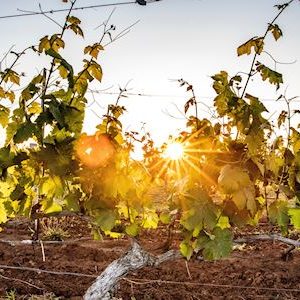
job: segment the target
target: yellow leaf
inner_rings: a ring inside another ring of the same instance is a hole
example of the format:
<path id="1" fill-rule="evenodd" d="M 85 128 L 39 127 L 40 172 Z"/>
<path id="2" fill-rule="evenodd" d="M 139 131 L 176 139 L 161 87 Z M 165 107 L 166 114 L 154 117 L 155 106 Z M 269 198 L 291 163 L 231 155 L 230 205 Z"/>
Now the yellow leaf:
<path id="1" fill-rule="evenodd" d="M 59 73 L 62 78 L 65 79 L 67 78 L 68 74 L 68 70 L 62 65 L 61 64 L 58 68 Z"/>
<path id="2" fill-rule="evenodd" d="M 43 37 L 40 41 L 38 49 L 38 50 L 41 54 L 42 52 L 47 50 L 51 48 L 50 42 L 48 38 L 48 34 L 47 36 Z"/>
<path id="3" fill-rule="evenodd" d="M 233 194 L 232 200 L 235 204 L 239 210 L 245 209 L 246 205 L 247 200 L 243 190 L 239 190 Z"/>
<path id="4" fill-rule="evenodd" d="M 5 223 L 7 220 L 7 215 L 5 207 L 1 199 L 0 200 L 0 223 Z"/>
<path id="5" fill-rule="evenodd" d="M 91 46 L 86 46 L 84 49 L 84 54 L 90 53 L 90 52 L 92 48 Z"/>
<path id="6" fill-rule="evenodd" d="M 88 70 L 92 76 L 96 79 L 101 82 L 102 78 L 102 70 L 100 66 L 98 65 L 96 65 L 92 64 L 88 69 Z"/>
<path id="7" fill-rule="evenodd" d="M 28 109 L 28 112 L 31 114 L 38 114 L 42 112 L 42 108 L 40 104 L 36 102 L 33 102 Z"/>
<path id="8" fill-rule="evenodd" d="M 248 41 L 241 45 L 237 48 L 237 52 L 238 56 L 240 56 L 244 54 L 250 55 L 253 47 L 255 52 L 255 53 L 260 54 L 263 50 L 264 42 L 262 37 L 257 38 L 256 36 L 256 38 L 252 38 Z"/>
<path id="9" fill-rule="evenodd" d="M 58 52 L 60 48 L 64 48 L 65 46 L 65 44 L 63 40 L 55 34 L 55 35 L 52 36 L 50 40 L 50 44 L 52 49 L 56 52 Z M 46 48 L 45 50 L 47 50 Z"/>
<path id="10" fill-rule="evenodd" d="M 6 98 L 4 89 L 0 86 L 0 98 Z"/>
<path id="11" fill-rule="evenodd" d="M 92 56 L 93 58 L 97 59 L 99 52 L 104 50 L 103 46 L 98 43 L 93 44 L 95 45 L 85 47 L 84 52 L 84 54 L 88 54 Z"/>
<path id="12" fill-rule="evenodd" d="M 124 237 L 124 234 L 116 232 L 110 231 L 104 231 L 104 233 L 105 235 L 115 239 L 122 238 Z"/>
<path id="13" fill-rule="evenodd" d="M 142 226 L 147 229 L 156 229 L 158 225 L 159 221 L 159 218 L 156 212 L 154 211 L 148 210 L 144 212 L 144 218 Z"/>
<path id="14" fill-rule="evenodd" d="M 250 185 L 251 181 L 247 172 L 241 168 L 240 167 L 236 167 L 229 165 L 225 165 L 222 169 L 220 173 L 220 175 L 218 179 L 218 183 L 221 188 L 224 192 L 228 194 L 233 193 L 239 190 L 239 188 L 245 186 Z"/>
<path id="15" fill-rule="evenodd" d="M 12 104 L 15 99 L 15 93 L 12 91 L 8 91 L 5 93 L 5 97 L 10 100 L 10 101 Z"/>
<path id="16" fill-rule="evenodd" d="M 217 222 L 217 226 L 221 228 L 221 229 L 230 228 L 231 226 L 229 220 L 230 219 L 226 216 L 221 216 L 219 219 L 218 224 Z"/>
<path id="17" fill-rule="evenodd" d="M 63 195 L 64 191 L 63 184 L 60 177 L 56 176 L 51 176 L 53 177 L 46 178 L 43 182 L 40 189 L 40 193 L 48 198 L 57 197 L 59 197 Z"/>
<path id="18" fill-rule="evenodd" d="M 77 25 L 81 23 L 81 20 L 78 18 L 73 16 L 69 16 L 67 20 L 69 23 Z"/>
<path id="19" fill-rule="evenodd" d="M 4 82 L 8 82 L 9 81 L 15 84 L 20 85 L 20 78 L 18 74 L 17 72 L 16 74 L 16 72 L 12 70 L 8 70 L 5 76 L 4 77 Z"/>
<path id="20" fill-rule="evenodd" d="M 62 211 L 62 206 L 57 203 L 54 201 L 49 201 L 49 199 L 43 199 L 45 200 L 41 201 L 42 206 L 41 209 L 45 214 L 53 214 L 58 213 Z"/>

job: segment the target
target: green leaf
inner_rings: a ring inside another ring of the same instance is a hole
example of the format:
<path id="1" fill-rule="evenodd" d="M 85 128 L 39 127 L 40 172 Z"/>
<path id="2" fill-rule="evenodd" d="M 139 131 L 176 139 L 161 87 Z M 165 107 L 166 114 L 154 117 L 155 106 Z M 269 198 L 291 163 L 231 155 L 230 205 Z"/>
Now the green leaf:
<path id="1" fill-rule="evenodd" d="M 264 137 L 264 131 L 259 128 L 258 130 L 253 130 L 255 129 L 250 130 L 250 132 L 246 135 L 245 139 L 245 143 L 247 144 L 248 151 L 251 156 L 254 156 L 258 154 L 265 140 Z"/>
<path id="2" fill-rule="evenodd" d="M 210 260 L 214 260 L 219 259 L 223 257 L 227 257 L 230 253 L 232 249 L 232 233 L 227 229 L 222 229 L 218 227 L 214 229 L 214 230 L 209 241 L 204 245 L 203 255 L 205 259 Z"/>
<path id="3" fill-rule="evenodd" d="M 263 38 L 261 37 L 255 37 L 257 38 L 252 38 L 248 41 L 241 45 L 237 48 L 237 52 L 238 56 L 244 55 L 245 54 L 250 55 L 252 51 L 252 47 L 254 49 L 255 53 L 259 54 L 263 51 L 264 43 Z"/>
<path id="4" fill-rule="evenodd" d="M 272 203 L 269 207 L 269 217 L 271 222 L 279 225 L 283 233 L 286 234 L 287 232 L 287 227 L 289 223 L 289 212 L 288 205 L 287 201 L 282 200 L 278 200 L 278 201 Z"/>
<path id="5" fill-rule="evenodd" d="M 55 34 L 51 36 L 50 40 L 50 44 L 51 48 L 49 49 L 56 51 L 54 52 L 58 52 L 60 48 L 64 48 L 65 47 L 65 43 L 64 42 L 59 35 Z M 45 53 L 47 51 L 46 49 Z"/>
<path id="6" fill-rule="evenodd" d="M 159 217 L 161 222 L 164 224 L 169 224 L 171 221 L 171 217 L 170 212 L 162 212 Z"/>
<path id="7" fill-rule="evenodd" d="M 82 197 L 82 193 L 77 189 L 76 190 L 72 192 L 67 195 L 66 195 L 64 199 L 67 210 L 71 211 L 72 212 L 79 212 L 80 210 L 79 202 Z"/>
<path id="8" fill-rule="evenodd" d="M 183 201 L 186 204 L 183 208 L 182 216 L 180 222 L 186 229 L 193 232 L 194 230 L 199 231 L 204 227 L 210 229 L 214 228 L 217 222 L 217 215 L 218 211 L 217 208 L 210 197 L 203 190 L 199 189 L 195 189 L 187 193 Z"/>
<path id="9" fill-rule="evenodd" d="M 295 227 L 295 229 L 299 230 L 300 228 L 300 208 L 290 208 L 288 211 L 288 213 L 290 217 L 291 224 Z"/>
<path id="10" fill-rule="evenodd" d="M 134 237 L 138 235 L 139 233 L 139 227 L 137 223 L 133 223 L 129 225 L 128 225 L 125 230 L 126 233 L 130 236 Z"/>
<path id="11" fill-rule="evenodd" d="M 56 99 L 54 100 L 53 100 L 48 104 L 49 110 L 52 115 L 61 127 L 65 127 L 64 116 L 63 112 L 61 112 L 61 108 L 59 103 Z"/>
<path id="12" fill-rule="evenodd" d="M 179 246 L 181 254 L 188 260 L 190 259 L 193 253 L 193 249 L 189 241 L 182 241 Z"/>
<path id="13" fill-rule="evenodd" d="M 247 186 L 249 187 L 245 187 L 234 193 L 232 199 L 235 204 L 239 210 L 244 210 L 242 209 L 247 208 L 251 213 L 253 217 L 257 211 L 256 200 L 255 195 L 255 191 L 253 186 L 251 185 Z"/>
<path id="14" fill-rule="evenodd" d="M 5 76 L 3 78 L 4 82 L 8 83 L 7 82 L 9 81 L 14 84 L 20 85 L 20 77 L 18 73 L 10 69 L 5 73 Z"/>
<path id="15" fill-rule="evenodd" d="M 21 143 L 28 140 L 30 138 L 35 134 L 37 130 L 36 125 L 28 121 L 20 126 L 16 132 L 13 138 L 14 142 L 17 143 Z"/>
<path id="16" fill-rule="evenodd" d="M 6 146 L 8 147 L 4 147 L 0 148 L 0 167 L 3 168 L 7 168 L 13 164 L 13 160 L 15 156 L 15 155 L 11 150 L 10 146 Z"/>
<path id="17" fill-rule="evenodd" d="M 81 22 L 82 21 L 78 18 L 74 16 L 70 16 L 67 18 L 67 22 L 68 22 L 75 25 L 79 25 Z"/>
<path id="18" fill-rule="evenodd" d="M 116 220 L 116 216 L 115 211 L 106 209 L 104 209 L 100 211 L 95 218 L 95 223 L 104 231 L 111 231 L 112 229 L 115 225 Z"/>
<path id="19" fill-rule="evenodd" d="M 251 112 L 255 115 L 258 115 L 262 113 L 263 112 L 268 112 L 268 111 L 261 101 L 258 98 L 251 95 L 247 93 L 246 92 L 245 98 L 249 99 L 250 101 Z"/>

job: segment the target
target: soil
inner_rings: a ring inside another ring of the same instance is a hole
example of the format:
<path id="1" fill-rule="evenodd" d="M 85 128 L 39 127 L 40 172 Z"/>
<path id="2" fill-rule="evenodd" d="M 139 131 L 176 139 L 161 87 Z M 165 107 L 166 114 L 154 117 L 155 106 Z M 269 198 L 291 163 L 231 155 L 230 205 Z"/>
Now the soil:
<path id="1" fill-rule="evenodd" d="M 120 282 L 119 290 L 116 295 L 116 299 L 131 300 L 156 300 L 229 299 L 300 299 L 300 252 L 295 249 L 289 259 L 282 259 L 282 252 L 289 247 L 278 242 L 261 241 L 241 246 L 235 250 L 229 258 L 211 262 L 202 260 L 196 257 L 191 259 L 188 263 L 183 259 L 179 259 L 165 263 L 156 268 L 144 268 L 130 274 Z M 86 290 L 94 280 L 108 264 L 122 255 L 130 246 L 130 240 L 124 238 L 115 240 L 106 238 L 102 241 L 94 241 L 90 239 L 90 229 L 86 223 L 80 219 L 74 218 L 64 222 L 68 225 L 67 229 L 70 235 L 64 242 L 52 244 L 44 243 L 45 262 L 43 260 L 42 249 L 39 243 L 33 245 L 19 244 L 11 245 L 5 242 L 9 240 L 19 241 L 30 239 L 31 232 L 28 228 L 33 225 L 22 220 L 12 222 L 6 225 L 0 235 L 0 294 L 3 298 L 9 291 L 14 290 L 18 299 L 29 299 L 29 295 L 40 295 L 51 294 L 59 297 L 51 299 L 81 299 Z M 140 241 L 144 248 L 156 254 L 162 253 L 158 246 L 163 245 L 167 237 L 167 232 L 163 229 L 154 232 L 148 231 L 143 234 Z M 70 274 L 53 274 L 38 272 L 32 270 L 8 269 L 3 266 L 11 266 L 21 268 L 26 267 L 58 272 L 66 272 L 81 273 L 77 276 Z M 266 226 L 256 229 L 265 232 L 270 229 Z M 172 247 L 178 246 L 178 240 L 174 239 Z M 244 232 L 238 232 L 240 236 L 250 231 L 246 228 Z M 45 297 L 36 299 L 50 299 Z"/>

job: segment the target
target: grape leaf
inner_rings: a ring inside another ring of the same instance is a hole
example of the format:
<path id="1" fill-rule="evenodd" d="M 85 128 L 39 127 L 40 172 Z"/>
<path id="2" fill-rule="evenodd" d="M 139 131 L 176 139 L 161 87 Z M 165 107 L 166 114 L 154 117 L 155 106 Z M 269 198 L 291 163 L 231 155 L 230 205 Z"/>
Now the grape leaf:
<path id="1" fill-rule="evenodd" d="M 111 231 L 112 229 L 115 225 L 116 219 L 116 215 L 114 211 L 112 210 L 106 209 L 104 209 L 100 211 L 95 218 L 95 223 L 104 231 Z"/>
<path id="2" fill-rule="evenodd" d="M 276 41 L 281 37 L 283 36 L 282 30 L 280 28 L 277 24 L 269 24 L 268 30 L 271 31 L 273 36 Z"/>
<path id="3" fill-rule="evenodd" d="M 290 215 L 290 220 L 291 224 L 295 227 L 295 229 L 299 230 L 300 228 L 300 208 L 290 208 L 288 211 L 289 217 Z"/>
<path id="4" fill-rule="evenodd" d="M 287 201 L 281 200 L 280 200 L 273 202 L 269 207 L 269 217 L 271 222 L 279 225 L 283 233 L 286 234 L 287 232 L 287 226 L 289 222 L 289 214 L 288 205 Z"/>
<path id="5" fill-rule="evenodd" d="M 204 227 L 210 229 L 214 228 L 217 222 L 217 215 L 218 211 L 217 208 L 207 193 L 200 189 L 194 189 L 188 192 L 190 193 L 185 194 L 184 201 L 185 205 L 180 222 L 186 229 L 190 231 L 194 231 L 195 229 L 200 230 Z"/>
<path id="6" fill-rule="evenodd" d="M 216 226 L 220 227 L 222 229 L 230 228 L 231 227 L 228 216 L 220 216 L 218 222 Z"/>
<path id="7" fill-rule="evenodd" d="M 276 89 L 278 90 L 280 86 L 283 82 L 282 74 L 275 71 L 267 67 L 263 64 L 257 61 L 256 64 L 256 69 L 261 75 L 263 81 L 267 80 L 268 79 L 270 83 L 276 85 Z"/>
<path id="8" fill-rule="evenodd" d="M 133 223 L 129 225 L 128 225 L 125 230 L 126 233 L 130 236 L 134 237 L 138 235 L 139 233 L 139 227 L 137 223 Z"/>
<path id="9" fill-rule="evenodd" d="M 36 125 L 28 121 L 20 126 L 16 132 L 13 138 L 14 142 L 17 143 L 21 143 L 27 140 L 33 136 L 36 132 L 37 130 Z"/>
<path id="10" fill-rule="evenodd" d="M 3 107 L 0 103 L 0 124 L 2 127 L 6 127 L 9 121 L 9 118 L 10 110 L 4 106 Z"/>
<path id="11" fill-rule="evenodd" d="M 3 223 L 5 223 L 7 220 L 7 215 L 5 207 L 2 200 L 0 198 L 0 224 Z"/>
<path id="12" fill-rule="evenodd" d="M 188 260 L 190 259 L 193 253 L 193 249 L 189 241 L 182 241 L 180 244 L 180 251 L 183 256 Z"/>
<path id="13" fill-rule="evenodd" d="M 254 37 L 256 38 L 252 38 L 237 48 L 237 52 L 238 56 L 244 55 L 245 54 L 250 55 L 252 51 L 252 48 L 254 48 L 255 53 L 259 54 L 263 51 L 264 43 L 263 38 L 261 37 Z"/>
<path id="14" fill-rule="evenodd" d="M 247 186 L 252 183 L 251 182 L 250 178 L 246 170 L 242 169 L 242 168 L 229 165 L 225 165 L 221 170 L 220 175 L 218 179 L 218 183 L 220 187 L 226 194 L 230 194 L 235 192 L 239 190 L 242 187 Z"/>
<path id="15" fill-rule="evenodd" d="M 56 214 L 61 212 L 62 210 L 62 206 L 53 199 L 46 198 L 39 202 L 42 206 L 41 209 L 44 214 Z"/>
<path id="16" fill-rule="evenodd" d="M 277 120 L 278 127 L 281 127 L 282 124 L 284 124 L 287 118 L 288 114 L 288 112 L 283 110 L 283 112 L 282 110 Z"/>
<path id="17" fill-rule="evenodd" d="M 40 191 L 41 195 L 43 195 L 47 198 L 60 197 L 63 195 L 64 191 L 64 186 L 62 181 L 60 177 L 58 176 L 51 176 L 53 177 L 44 178 L 40 187 Z"/>
<path id="18" fill-rule="evenodd" d="M 98 43 L 93 44 L 95 45 L 85 47 L 84 52 L 84 54 L 88 54 L 92 56 L 93 58 L 97 59 L 99 52 L 104 50 L 103 46 Z"/>
<path id="19" fill-rule="evenodd" d="M 195 242 L 195 251 L 203 250 L 202 252 L 205 259 L 210 260 L 215 260 L 229 255 L 232 249 L 232 232 L 228 229 L 221 229 L 220 227 L 216 227 L 210 235 L 203 233 Z"/>

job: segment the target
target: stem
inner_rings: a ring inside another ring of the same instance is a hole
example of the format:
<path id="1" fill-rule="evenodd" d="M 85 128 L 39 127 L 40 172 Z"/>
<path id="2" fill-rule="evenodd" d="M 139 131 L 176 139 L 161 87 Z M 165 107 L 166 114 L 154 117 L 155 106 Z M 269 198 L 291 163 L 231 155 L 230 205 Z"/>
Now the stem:
<path id="1" fill-rule="evenodd" d="M 110 20 L 114 11 L 114 9 L 110 14 L 108 18 L 102 25 L 104 26 L 103 33 L 98 43 L 99 44 L 101 45 L 102 42 L 105 37 L 112 29 L 113 28 L 107 28 L 108 23 Z M 78 81 L 85 72 L 86 71 L 87 71 L 93 61 L 93 57 L 91 57 L 85 68 L 79 73 L 75 81 L 74 82 L 74 87 Z M 73 95 L 69 103 L 69 105 L 73 105 L 72 104 L 75 97 L 75 93 L 73 93 Z"/>
<path id="2" fill-rule="evenodd" d="M 46 82 L 44 86 L 44 89 L 42 93 L 42 100 L 46 94 L 47 90 L 48 89 L 51 76 L 54 70 L 55 64 L 55 58 L 53 58 L 51 64 L 51 65 Z M 77 0 L 73 0 L 75 1 L 71 1 L 71 5 L 69 9 L 68 13 L 66 17 L 66 19 L 61 31 L 60 36 L 62 38 L 64 34 L 66 29 L 67 29 L 67 21 L 70 15 Z M 44 110 L 43 106 L 42 107 Z"/>
<path id="3" fill-rule="evenodd" d="M 41 101 L 42 111 L 44 114 L 45 110 L 45 96 L 47 92 L 47 90 L 49 86 L 50 79 L 54 71 L 55 63 L 55 58 L 53 58 L 51 64 L 47 79 L 46 79 L 44 84 L 43 89 L 41 96 Z M 60 35 L 61 37 L 62 38 L 67 28 L 67 21 L 75 4 L 77 0 L 73 0 L 75 1 L 71 1 L 71 5 L 64 24 Z M 34 237 L 35 235 L 38 240 L 39 236 L 40 226 L 40 221 L 38 217 L 36 220 L 35 218 L 35 230 Z M 41 130 L 42 130 L 41 137 L 41 143 L 42 149 L 44 146 L 45 126 L 43 123 Z M 45 175 L 45 166 L 43 161 L 41 170 L 42 176 L 43 178 Z M 44 68 L 43 73 L 44 78 L 46 78 L 46 68 L 45 70 Z"/>
<path id="4" fill-rule="evenodd" d="M 7 68 L 7 70 L 5 74 L 3 74 L 2 78 L 0 80 L 0 86 L 3 83 L 4 79 L 9 71 L 12 70 L 12 69 L 16 64 L 21 57 L 21 56 L 25 54 L 25 52 L 29 49 L 33 49 L 33 46 L 29 46 L 19 53 L 12 52 L 10 53 L 14 53 L 16 56 L 15 60 L 13 62 L 9 68 Z"/>
<path id="5" fill-rule="evenodd" d="M 246 82 L 242 93 L 241 98 L 243 98 L 246 92 L 250 79 L 254 74 L 253 73 L 253 68 L 255 64 L 258 54 L 258 53 L 260 49 L 258 49 L 256 53 L 254 55 L 251 65 L 250 70 L 248 74 Z M 275 22 L 283 12 L 294 0 L 290 0 L 289 2 L 280 9 L 278 13 L 269 25 L 262 38 L 262 42 L 264 41 L 269 31 L 269 27 L 275 23 Z"/>
<path id="6" fill-rule="evenodd" d="M 286 149 L 290 148 L 289 147 L 290 141 L 291 123 L 291 117 L 292 119 L 290 104 L 290 102 L 285 96 L 284 99 L 287 105 L 287 111 L 288 113 L 287 117 L 288 125 L 287 140 Z"/>

